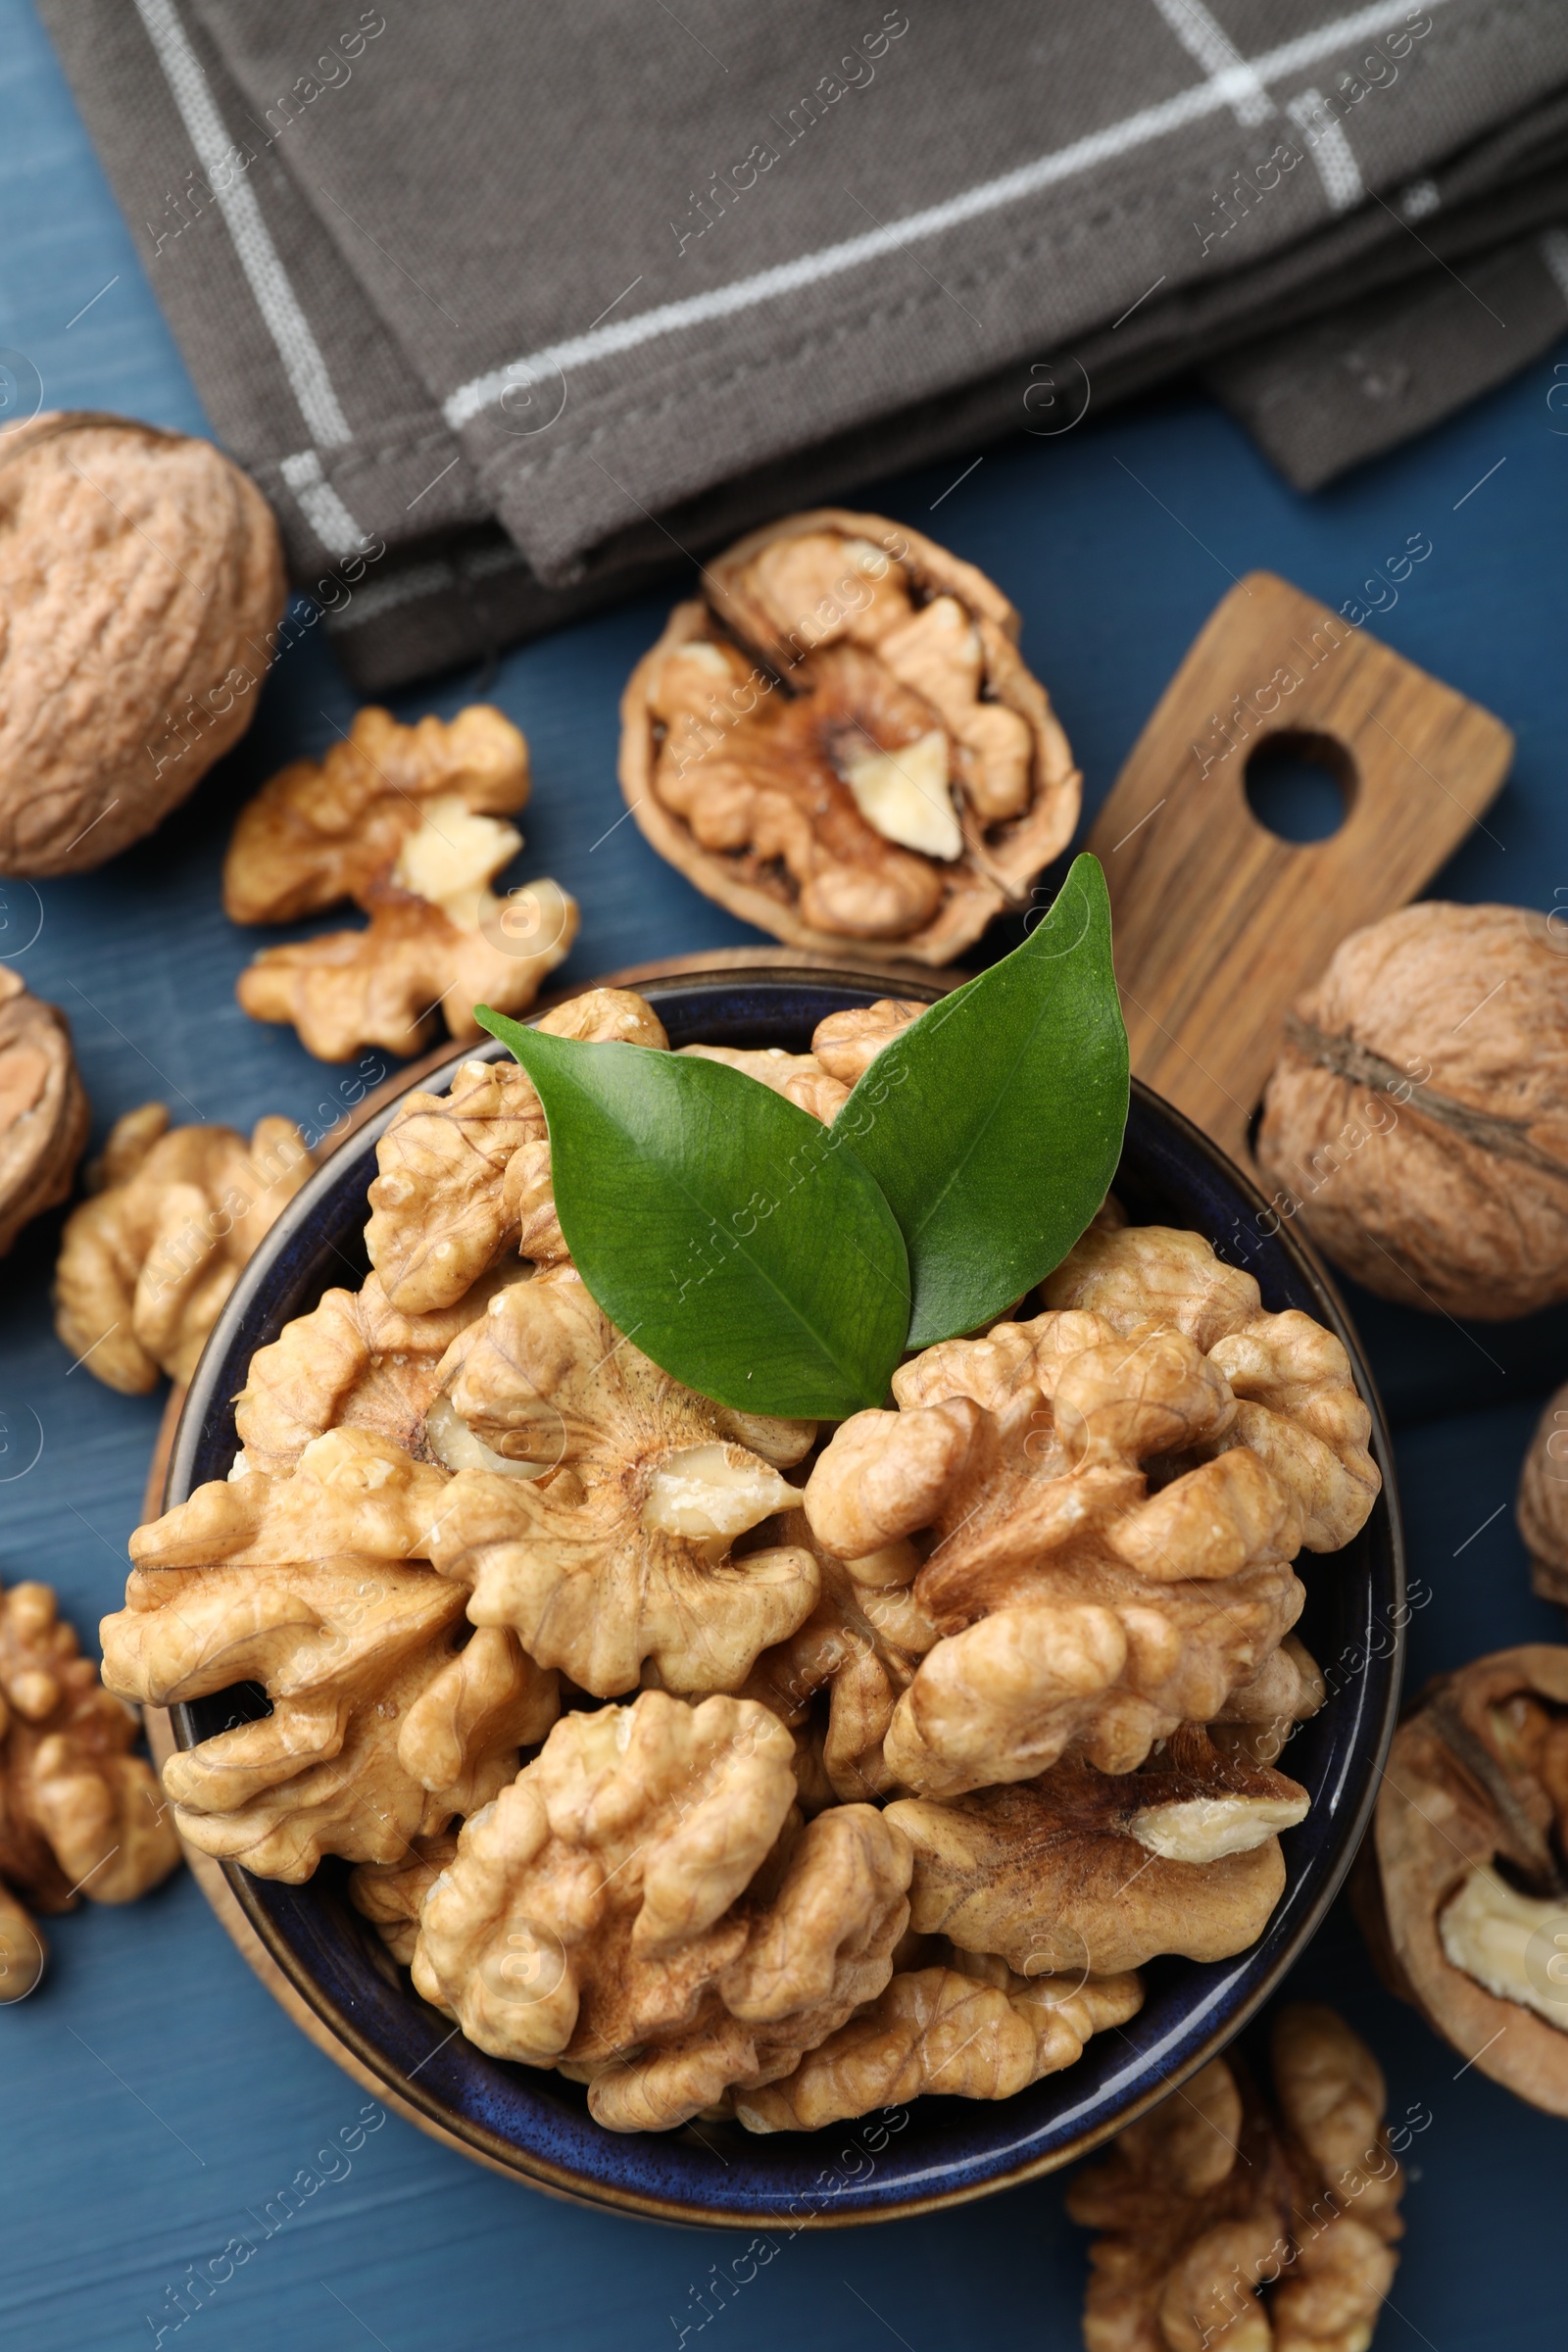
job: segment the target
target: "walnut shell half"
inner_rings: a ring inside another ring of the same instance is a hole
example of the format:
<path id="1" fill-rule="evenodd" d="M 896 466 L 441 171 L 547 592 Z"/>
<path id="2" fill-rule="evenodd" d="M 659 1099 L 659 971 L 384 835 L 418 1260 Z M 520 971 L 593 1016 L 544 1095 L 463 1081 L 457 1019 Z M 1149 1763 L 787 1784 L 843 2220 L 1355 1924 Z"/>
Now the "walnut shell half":
<path id="1" fill-rule="evenodd" d="M 870 956 L 942 965 L 962 951 L 1005 906 L 1023 904 L 1035 878 L 1071 838 L 1082 781 L 1046 693 L 1017 654 L 1018 614 L 989 579 L 918 533 L 881 517 L 826 508 L 793 516 L 745 537 L 703 571 L 708 600 L 677 606 L 660 641 L 635 668 L 623 697 L 620 776 L 626 801 L 650 844 L 708 897 L 795 947 L 841 953 L 847 939 Z"/>
<path id="2" fill-rule="evenodd" d="M 277 526 L 255 484 L 209 443 L 110 415 L 49 412 L 0 438 L 0 872 L 39 876 L 96 867 L 156 826 L 249 726 L 269 659 L 265 641 L 284 610 L 285 584 Z"/>
<path id="3" fill-rule="evenodd" d="M 1568 1832 L 1568 1647 L 1533 1643 L 1484 1657 L 1430 1686 L 1396 1737 L 1376 1809 L 1375 1871 L 1363 1867 L 1356 1889 L 1362 1918 L 1383 1975 L 1468 2062 L 1537 2107 L 1568 2117 L 1568 1876 L 1562 1863 Z"/>
<path id="4" fill-rule="evenodd" d="M 16 972 L 0 966 L 0 1256 L 8 1252 L 24 1223 L 68 1198 L 88 1132 L 89 1107 L 75 1063 L 68 1021 L 56 1007 L 32 997 Z"/>

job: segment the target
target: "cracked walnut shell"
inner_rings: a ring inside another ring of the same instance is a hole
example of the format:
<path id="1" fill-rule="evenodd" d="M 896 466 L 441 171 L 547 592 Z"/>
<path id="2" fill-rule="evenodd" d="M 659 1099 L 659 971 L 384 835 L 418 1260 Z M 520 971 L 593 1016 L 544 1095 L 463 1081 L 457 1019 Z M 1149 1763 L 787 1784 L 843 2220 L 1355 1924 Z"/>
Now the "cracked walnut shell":
<path id="1" fill-rule="evenodd" d="M 906 1787 L 936 1797 L 1034 1776 L 1072 1748 L 1105 1771 L 1126 1772 L 1180 1724 L 1218 1717 L 1232 1691 L 1250 1683 L 1293 1626 L 1305 1596 L 1290 1566 L 1301 1539 L 1296 1498 L 1250 1447 L 1222 1445 L 1239 1409 L 1223 1373 L 1186 1334 L 1165 1323 L 1119 1333 L 1101 1315 L 1069 1309 L 995 1326 L 983 1340 L 939 1343 L 894 1374 L 898 1412 L 864 1411 L 842 1425 L 811 1471 L 804 1505 L 818 1544 L 841 1559 L 857 1559 L 917 1533 L 936 1538 L 913 1584 L 914 1598 L 946 1637 L 929 1649 L 896 1709 L 882 1750 L 891 1773 Z M 1177 1473 L 1152 1494 L 1145 1465 L 1162 1463 Z"/>
<path id="2" fill-rule="evenodd" d="M 1255 1151 L 1284 1215 L 1298 1213 L 1312 1238 L 1336 1262 L 1381 1297 L 1452 1316 L 1494 1320 L 1522 1315 L 1568 1297 L 1568 945 L 1552 918 L 1522 907 L 1422 903 L 1350 935 L 1287 1021 L 1284 1047 L 1268 1085 Z"/>
<path id="3" fill-rule="evenodd" d="M 270 511 L 253 483 L 210 443 L 104 414 L 49 412 L 0 437 L 0 872 L 43 877 L 97 866 L 154 828 L 247 728 L 270 657 L 265 644 L 284 610 L 285 585 L 278 534 Z"/>
<path id="4" fill-rule="evenodd" d="M 1065 845 L 1077 817 L 1080 778 L 1047 696 L 1017 655 L 1018 614 L 988 579 L 921 535 L 874 516 L 821 509 L 754 532 L 704 569 L 709 600 L 677 606 L 660 641 L 635 668 L 622 700 L 621 787 L 649 842 L 709 897 L 789 944 L 833 952 L 852 939 L 865 952 L 944 964 L 977 937 L 995 913 L 1022 903 L 1037 875 Z"/>
<path id="5" fill-rule="evenodd" d="M 995 1958 L 960 1951 L 941 1938 L 911 1937 L 886 1989 L 803 2058 L 790 2075 L 770 2084 L 731 2093 L 735 2115 L 750 2131 L 810 2130 L 908 2101 L 925 2093 L 983 2099 L 1004 2098 L 1076 2062 L 1094 2033 L 1125 2023 L 1142 2005 L 1143 1989 L 1138 1977 L 1020 1977 Z"/>
<path id="6" fill-rule="evenodd" d="M 349 734 L 333 743 L 320 760 L 297 760 L 273 775 L 246 806 L 236 822 L 223 867 L 223 906 L 230 920 L 242 924 L 279 924 L 324 910 L 343 899 L 357 899 L 394 866 L 406 841 L 421 826 L 434 800 L 455 800 L 469 813 L 495 818 L 514 815 L 529 796 L 528 749 L 520 730 L 490 705 L 466 707 L 450 723 L 429 715 L 411 726 L 398 723 L 386 710 L 369 706 L 357 711 Z"/>
<path id="7" fill-rule="evenodd" d="M 1519 2096 L 1554 2115 L 1568 2114 L 1568 1647 L 1533 1643 L 1486 1656 L 1428 1686 L 1396 1733 L 1380 1790 L 1374 1828 L 1375 1874 L 1364 1863 L 1357 1884 L 1358 1906 L 1381 1972 L 1464 2059 Z"/>
<path id="8" fill-rule="evenodd" d="M 1286 1873 L 1277 1834 L 1305 1818 L 1307 1792 L 1273 1769 L 1219 1753 L 1200 1727 L 1184 1726 L 1136 1771 L 1111 1774 L 1071 1757 L 1034 1781 L 979 1789 L 947 1802 L 903 1797 L 887 1809 L 915 1848 L 910 1922 L 921 1934 L 943 1934 L 964 1951 L 997 1955 L 1019 1975 L 1125 1972 L 1164 1952 L 1209 1962 L 1244 1950 L 1257 1939 L 1285 1888 Z"/>
<path id="9" fill-rule="evenodd" d="M 630 1705 L 565 1716 L 530 1765 L 461 1832 L 456 1857 L 425 1895 L 412 1970 L 416 1989 L 456 2017 L 468 2038 L 496 2056 L 556 2068 L 587 2083 L 590 2113 L 612 2131 L 671 2129 L 712 2105 L 725 2091 L 776 2080 L 887 1984 L 907 1915 L 908 1847 L 872 1806 L 838 1806 L 802 1828 L 794 1808 L 793 1740 L 769 1711 L 748 1700 L 714 1696 L 695 1705 L 650 1690 Z"/>
<path id="10" fill-rule="evenodd" d="M 1369 2050 L 1331 2009 L 1301 2002 L 1279 2010 L 1270 2034 L 1274 2098 L 1267 2100 L 1241 2059 L 1217 2059 L 1117 2136 L 1106 2153 L 1080 2170 L 1068 2188 L 1067 2208 L 1074 2221 L 1104 2233 L 1093 2247 L 1083 2328 L 1087 2352 L 1366 2352 L 1396 2270 L 1402 2176 L 1389 2142 L 1384 2080 Z"/>
<path id="11" fill-rule="evenodd" d="M 136 1716 L 103 1687 L 91 1662 L 80 1655 L 74 1631 L 58 1616 L 55 1595 L 47 1585 L 28 1581 L 0 1593 L 0 2002 L 22 1997 L 37 1984 L 45 1954 L 25 1906 L 51 1915 L 71 1909 L 82 1892 L 97 1902 L 131 1901 L 170 1873 L 179 1861 L 179 1844 L 151 1769 L 133 1750 L 140 1729 Z"/>
<path id="12" fill-rule="evenodd" d="M 200 1487 L 188 1500 L 133 1534 L 125 1608 L 103 1621 L 104 1676 L 109 1689 L 147 1704 L 170 1705 L 258 1682 L 270 1701 L 270 1713 L 251 1720 L 243 1706 L 227 1729 L 170 1758 L 163 1775 L 182 1835 L 201 1850 L 294 1884 L 308 1878 L 325 1853 L 384 1863 L 486 1802 L 515 1773 L 518 1747 L 541 1740 L 558 1712 L 556 1678 L 533 1663 L 505 1631 L 479 1630 L 464 1642 L 463 1592 L 421 1564 L 450 1485 L 445 1475 L 365 1429 L 340 1429 L 311 1443 L 290 1476 L 244 1475 Z"/>
<path id="13" fill-rule="evenodd" d="M 17 973 L 0 966 L 0 1256 L 7 1253 L 25 1223 L 69 1197 L 88 1130 L 89 1107 L 76 1066 L 69 1023 L 58 1008 L 31 996 Z"/>
<path id="14" fill-rule="evenodd" d="M 809 1550 L 790 1544 L 736 1553 L 735 1541 L 800 1500 L 780 1469 L 801 1459 L 813 1440 L 814 1425 L 731 1412 L 685 1389 L 613 1329 L 570 1264 L 559 1264 L 500 1291 L 485 1315 L 457 1337 L 442 1367 L 442 1386 L 461 1428 L 507 1463 L 535 1466 L 533 1478 L 462 1468 L 447 1491 L 429 1553 L 441 1573 L 471 1589 L 467 1613 L 474 1624 L 511 1627 L 530 1654 L 600 1697 L 635 1689 L 640 1672 L 682 1693 L 737 1689 L 762 1650 L 792 1634 L 811 1612 L 819 1592 L 817 1563 Z"/>
<path id="15" fill-rule="evenodd" d="M 55 1323 L 60 1340 L 101 1382 L 129 1395 L 153 1389 L 162 1371 L 177 1382 L 188 1381 L 219 1313 L 254 1249 L 312 1172 L 312 1156 L 291 1121 L 272 1115 L 258 1120 L 249 1143 L 229 1127 L 191 1125 L 171 1129 L 167 1107 L 153 1102 L 121 1116 L 86 1178 L 90 1196 L 66 1222 L 55 1279 Z"/>

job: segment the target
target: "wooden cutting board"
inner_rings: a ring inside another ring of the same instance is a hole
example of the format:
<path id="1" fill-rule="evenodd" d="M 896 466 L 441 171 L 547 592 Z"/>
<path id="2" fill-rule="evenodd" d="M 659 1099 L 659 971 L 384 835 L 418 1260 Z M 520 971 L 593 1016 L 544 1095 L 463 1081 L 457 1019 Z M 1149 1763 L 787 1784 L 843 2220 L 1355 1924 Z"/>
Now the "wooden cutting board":
<path id="1" fill-rule="evenodd" d="M 1501 789 L 1514 738 L 1494 716 L 1276 576 L 1258 571 L 1241 580 L 1210 616 L 1156 707 L 1098 818 L 1087 845 L 1103 863 L 1113 911 L 1115 957 L 1135 1072 L 1247 1166 L 1250 1123 L 1276 1056 L 1284 1011 L 1322 972 L 1342 939 L 1417 896 Z M 1345 822 L 1330 838 L 1302 845 L 1282 840 L 1253 817 L 1245 790 L 1248 761 L 1264 742 L 1286 740 L 1336 776 L 1348 801 Z"/>

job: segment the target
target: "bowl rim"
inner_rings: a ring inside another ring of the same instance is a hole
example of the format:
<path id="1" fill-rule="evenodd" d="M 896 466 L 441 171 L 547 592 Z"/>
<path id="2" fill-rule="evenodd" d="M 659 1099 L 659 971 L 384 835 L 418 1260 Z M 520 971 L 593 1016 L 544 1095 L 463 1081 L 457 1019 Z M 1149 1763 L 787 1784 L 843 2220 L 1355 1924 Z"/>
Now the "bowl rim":
<path id="1" fill-rule="evenodd" d="M 1238 2037 L 1281 1985 L 1317 1933 L 1348 1876 L 1369 1827 L 1398 1716 L 1406 1642 L 1400 1608 L 1406 1590 L 1406 1558 L 1392 1445 L 1381 1399 L 1354 1327 L 1326 1266 L 1302 1237 L 1282 1223 L 1274 1236 L 1315 1296 L 1320 1317 L 1344 1344 L 1372 1422 L 1369 1446 L 1384 1480 L 1375 1511 L 1386 1511 L 1395 1620 L 1371 1745 L 1360 1750 L 1360 1795 L 1337 1832 L 1337 1845 L 1319 1885 L 1259 1981 L 1171 2068 L 1109 2117 L 1085 2128 L 1068 2142 L 999 2171 L 888 2202 L 783 2215 L 761 2202 L 749 2210 L 711 2205 L 591 2177 L 487 2128 L 398 2066 L 322 1985 L 260 1898 L 261 1882 L 232 1860 L 216 1864 L 263 1950 L 334 2039 L 444 2141 L 528 2184 L 578 2203 L 682 2226 L 738 2230 L 845 2228 L 908 2218 L 989 2196 L 1075 2163 L 1171 2094 Z M 488 1037 L 454 1050 L 434 1068 L 414 1065 L 394 1093 L 347 1134 L 287 1204 L 248 1261 L 213 1328 L 183 1398 L 169 1457 L 162 1508 L 187 1499 L 218 1373 L 286 1248 L 343 1178 L 345 1155 L 369 1155 L 411 1092 L 444 1093 L 465 1061 L 505 1059 L 502 1042 Z M 935 1004 L 957 982 L 945 976 L 771 964 L 755 971 L 718 968 L 638 979 L 638 991 L 657 1009 L 682 998 L 713 992 L 851 991 L 867 1003 L 892 992 Z M 1267 1200 L 1253 1179 L 1176 1107 L 1135 1076 L 1131 1094 L 1257 1213 L 1269 1214 Z M 200 1738 L 186 1701 L 168 1709 L 174 1743 L 186 1750 Z"/>

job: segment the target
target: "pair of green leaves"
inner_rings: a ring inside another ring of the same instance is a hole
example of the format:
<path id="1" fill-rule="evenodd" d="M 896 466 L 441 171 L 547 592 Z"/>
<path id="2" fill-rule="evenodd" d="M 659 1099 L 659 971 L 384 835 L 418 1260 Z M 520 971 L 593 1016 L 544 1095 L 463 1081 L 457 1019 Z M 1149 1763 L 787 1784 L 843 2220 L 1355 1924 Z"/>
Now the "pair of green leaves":
<path id="1" fill-rule="evenodd" d="M 1077 858 L 1054 904 L 1017 951 L 927 1010 L 874 1060 L 829 1128 L 729 1065 L 628 1046 L 560 1040 L 479 1006 L 475 1017 L 511 1049 L 538 1088 L 549 1125 L 556 1202 L 564 1237 L 589 1291 L 612 1323 L 685 1385 L 731 1408 L 832 1420 L 882 1402 L 902 1353 L 983 1325 L 1054 1268 L 1093 1216 L 1114 1176 L 1128 1108 L 1128 1049 L 1111 967 L 1109 908 L 1102 867 L 1089 856 Z"/>

